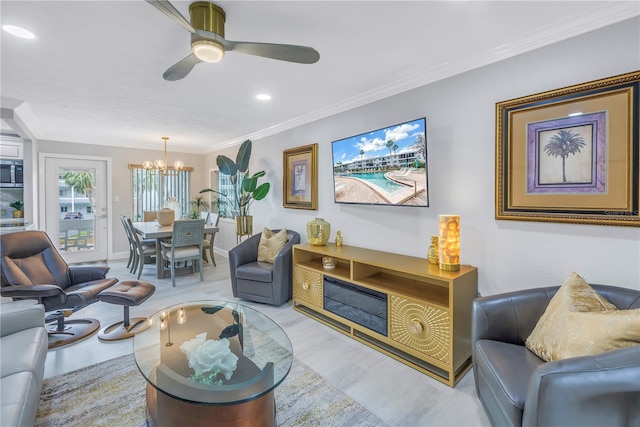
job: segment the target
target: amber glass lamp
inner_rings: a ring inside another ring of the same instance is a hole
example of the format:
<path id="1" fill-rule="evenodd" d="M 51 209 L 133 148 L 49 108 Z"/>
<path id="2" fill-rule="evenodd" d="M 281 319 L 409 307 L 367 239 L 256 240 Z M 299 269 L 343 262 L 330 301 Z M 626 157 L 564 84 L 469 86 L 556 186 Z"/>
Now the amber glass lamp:
<path id="1" fill-rule="evenodd" d="M 447 271 L 458 271 L 460 268 L 460 219 L 459 215 L 439 215 L 439 269 Z"/>

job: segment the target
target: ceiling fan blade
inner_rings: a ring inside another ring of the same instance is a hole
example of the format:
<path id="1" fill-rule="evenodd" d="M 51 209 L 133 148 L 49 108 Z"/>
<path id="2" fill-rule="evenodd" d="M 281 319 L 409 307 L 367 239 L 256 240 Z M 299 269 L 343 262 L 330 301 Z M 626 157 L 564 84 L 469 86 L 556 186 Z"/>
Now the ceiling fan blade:
<path id="1" fill-rule="evenodd" d="M 202 61 L 192 54 L 190 54 L 166 70 L 162 77 L 166 80 L 173 81 L 180 80 L 189 74 L 194 67 L 196 65 Z"/>
<path id="2" fill-rule="evenodd" d="M 146 0 L 146 2 L 150 4 L 168 16 L 186 29 L 192 33 L 196 33 L 196 31 L 186 18 L 185 19 L 182 15 L 169 1 L 165 0 Z"/>
<path id="3" fill-rule="evenodd" d="M 310 47 L 294 45 L 277 44 L 250 42 L 238 42 L 225 40 L 224 46 L 226 51 L 234 51 L 279 60 L 304 64 L 311 64 L 317 62 L 320 57 L 319 53 L 314 49 Z"/>

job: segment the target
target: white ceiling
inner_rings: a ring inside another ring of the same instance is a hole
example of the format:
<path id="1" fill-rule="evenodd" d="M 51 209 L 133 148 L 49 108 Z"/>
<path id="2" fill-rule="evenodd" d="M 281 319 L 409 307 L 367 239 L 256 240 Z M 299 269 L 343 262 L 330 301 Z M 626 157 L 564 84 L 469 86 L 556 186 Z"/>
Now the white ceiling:
<path id="1" fill-rule="evenodd" d="M 39 139 L 157 149 L 162 149 L 161 136 L 170 136 L 168 151 L 208 153 L 245 140 L 268 135 L 459 73 L 639 15 L 640 1 L 471 1 L 216 1 L 227 12 L 226 39 L 306 45 L 321 52 L 317 64 L 302 65 L 229 52 L 220 63 L 200 63 L 185 79 L 175 82 L 164 81 L 161 73 L 190 52 L 188 32 L 145 1 L 0 1 L 1 23 L 22 26 L 37 34 L 36 40 L 18 39 L 1 31 L 1 92 L 3 104 L 24 100 L 23 109 L 31 112 L 30 131 Z M 259 102 L 253 97 L 262 91 L 273 95 L 270 102 Z M 174 1 L 174 5 L 188 18 L 188 2 Z"/>

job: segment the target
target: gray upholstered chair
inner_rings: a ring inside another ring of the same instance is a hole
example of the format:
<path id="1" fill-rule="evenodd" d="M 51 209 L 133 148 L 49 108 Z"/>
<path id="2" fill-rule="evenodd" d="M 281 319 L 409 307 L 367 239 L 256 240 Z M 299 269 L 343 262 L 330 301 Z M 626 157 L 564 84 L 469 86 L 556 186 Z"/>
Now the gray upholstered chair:
<path id="1" fill-rule="evenodd" d="M 173 221 L 173 228 L 171 242 L 161 242 L 163 259 L 168 263 L 171 271 L 172 284 L 175 288 L 176 263 L 191 261 L 193 270 L 197 261 L 200 274 L 200 280 L 203 281 L 202 260 L 202 249 L 205 219 L 187 219 Z"/>
<path id="2" fill-rule="evenodd" d="M 273 264 L 257 261 L 258 255 L 258 250 L 261 234 L 252 236 L 229 251 L 229 264 L 233 295 L 247 300 L 275 305 L 281 305 L 292 298 L 292 249 L 293 245 L 300 243 L 300 234 L 294 231 L 287 229 L 288 241 L 275 257 Z M 281 230 L 272 230 L 276 233 Z"/>
<path id="3" fill-rule="evenodd" d="M 550 287 L 518 291 L 475 299 L 472 308 L 472 351 L 473 369 L 478 396 L 492 424 L 498 426 L 640 426 L 640 345 L 601 353 L 597 355 L 577 357 L 545 362 L 527 349 L 524 344 L 559 287 Z M 621 310 L 640 308 L 640 290 L 603 285 L 590 286 Z"/>
<path id="4" fill-rule="evenodd" d="M 214 243 L 217 232 L 205 234 L 203 242 L 203 260 L 208 263 L 207 251 L 208 251 L 213 265 L 216 266 L 214 255 Z M 220 218 L 218 213 L 209 213 L 207 216 L 207 223 L 215 227 L 218 227 Z"/>
<path id="5" fill-rule="evenodd" d="M 137 279 L 140 279 L 142 273 L 144 268 L 144 264 L 155 264 L 155 260 L 157 255 L 156 243 L 155 239 L 145 239 L 141 240 L 133 228 L 133 224 L 130 218 L 121 215 L 121 220 L 130 245 L 130 253 L 128 267 L 130 266 L 130 272 L 134 274 L 137 270 Z"/>
<path id="6" fill-rule="evenodd" d="M 99 329 L 100 323 L 95 319 L 79 319 L 65 320 L 66 316 L 98 300 L 98 294 L 116 284 L 118 279 L 105 277 L 109 270 L 109 266 L 70 266 L 64 261 L 47 235 L 42 231 L 25 231 L 0 235 L 1 295 L 16 300 L 33 299 L 44 305 L 46 312 L 56 311 L 47 317 L 47 322 L 57 321 L 57 326 L 49 331 L 49 347 L 55 347 L 77 341 L 90 335 Z"/>

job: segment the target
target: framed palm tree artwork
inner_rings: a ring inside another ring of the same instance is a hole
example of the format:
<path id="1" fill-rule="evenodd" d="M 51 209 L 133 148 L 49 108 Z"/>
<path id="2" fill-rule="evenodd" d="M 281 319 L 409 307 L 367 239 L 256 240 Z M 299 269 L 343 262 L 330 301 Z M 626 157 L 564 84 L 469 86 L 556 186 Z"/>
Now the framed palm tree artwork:
<path id="1" fill-rule="evenodd" d="M 630 226 L 640 227 L 640 92 L 640 70 L 625 74 L 501 102 L 496 104 L 496 219 Z"/>

